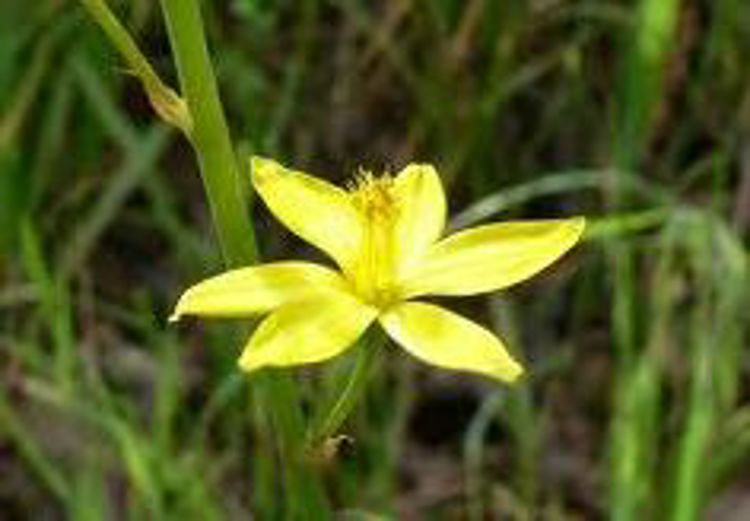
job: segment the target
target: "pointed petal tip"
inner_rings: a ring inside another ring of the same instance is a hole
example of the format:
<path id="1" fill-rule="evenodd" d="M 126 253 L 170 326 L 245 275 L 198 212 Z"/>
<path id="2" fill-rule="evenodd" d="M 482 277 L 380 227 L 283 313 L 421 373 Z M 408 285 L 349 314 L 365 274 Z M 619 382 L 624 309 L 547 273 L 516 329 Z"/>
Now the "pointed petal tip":
<path id="1" fill-rule="evenodd" d="M 571 220 L 575 231 L 577 239 L 580 239 L 584 233 L 587 225 L 586 218 L 583 216 L 578 216 L 571 218 Z"/>
<path id="2" fill-rule="evenodd" d="M 586 218 L 581 216 L 563 218 L 491 223 L 459 231 L 439 241 L 429 252 L 419 267 L 406 277 L 403 283 L 404 294 L 409 298 L 425 295 L 468 295 L 500 290 L 530 278 L 555 262 L 583 239 L 586 227 Z"/>
<path id="3" fill-rule="evenodd" d="M 172 312 L 169 316 L 167 320 L 168 323 L 172 324 L 176 323 L 181 320 L 184 314 L 184 307 L 185 295 L 187 292 L 182 295 L 176 304 Z"/>
<path id="4" fill-rule="evenodd" d="M 254 182 L 262 181 L 266 178 L 269 171 L 268 169 L 272 167 L 280 167 L 281 165 L 277 162 L 275 160 L 256 155 L 252 155 L 249 160 L 251 169 L 251 176 Z"/>
<path id="5" fill-rule="evenodd" d="M 510 385 L 517 385 L 523 382 L 526 376 L 526 372 L 522 364 L 518 363 L 513 357 L 506 357 L 501 363 L 488 365 L 484 368 L 477 368 L 473 371 L 484 375 L 491 378 L 499 383 Z"/>
<path id="6" fill-rule="evenodd" d="M 274 365 L 275 364 L 270 363 L 267 357 L 259 356 L 260 352 L 256 350 L 250 350 L 246 348 L 237 360 L 237 367 L 243 372 L 249 375 L 255 373 L 264 368 Z"/>
<path id="7" fill-rule="evenodd" d="M 237 365 L 240 370 L 248 374 L 256 371 L 263 365 L 259 360 L 255 359 L 251 356 L 249 356 L 244 352 L 237 361 Z"/>
<path id="8" fill-rule="evenodd" d="M 502 380 L 511 385 L 515 385 L 520 383 L 525 380 L 526 374 L 524 367 L 520 364 L 515 362 L 511 367 L 506 369 L 503 375 Z"/>
<path id="9" fill-rule="evenodd" d="M 192 293 L 192 288 L 189 288 L 181 295 L 174 307 L 173 311 L 167 319 L 168 323 L 173 324 L 181 320 L 186 313 L 186 310 L 189 314 L 190 310 L 188 307 L 189 298 Z"/>
<path id="10" fill-rule="evenodd" d="M 569 224 L 568 245 L 569 243 L 568 249 L 572 248 L 580 242 L 585 239 L 587 224 L 587 219 L 583 216 L 576 216 L 567 219 Z"/>
<path id="11" fill-rule="evenodd" d="M 417 161 L 417 162 L 408 163 L 402 170 L 403 173 L 411 169 L 428 171 L 431 173 L 438 173 L 434 165 L 430 163 L 422 162 Z"/>
<path id="12" fill-rule="evenodd" d="M 259 155 L 254 154 L 249 157 L 249 160 L 251 164 L 251 166 L 263 166 L 263 164 L 270 162 L 274 161 L 273 160 Z"/>

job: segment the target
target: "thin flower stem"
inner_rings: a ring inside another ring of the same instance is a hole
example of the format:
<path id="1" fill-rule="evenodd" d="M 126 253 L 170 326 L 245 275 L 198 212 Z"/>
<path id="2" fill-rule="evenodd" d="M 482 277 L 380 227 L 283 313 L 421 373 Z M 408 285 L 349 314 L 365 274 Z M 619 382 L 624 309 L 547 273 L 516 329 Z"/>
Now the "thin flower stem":
<path id="1" fill-rule="evenodd" d="M 385 343 L 385 337 L 379 329 L 371 329 L 366 334 L 358 347 L 357 357 L 351 375 L 339 395 L 323 415 L 321 421 L 315 423 L 307 437 L 309 450 L 315 451 L 318 447 L 336 433 L 349 415 L 360 398 L 375 362 Z"/>

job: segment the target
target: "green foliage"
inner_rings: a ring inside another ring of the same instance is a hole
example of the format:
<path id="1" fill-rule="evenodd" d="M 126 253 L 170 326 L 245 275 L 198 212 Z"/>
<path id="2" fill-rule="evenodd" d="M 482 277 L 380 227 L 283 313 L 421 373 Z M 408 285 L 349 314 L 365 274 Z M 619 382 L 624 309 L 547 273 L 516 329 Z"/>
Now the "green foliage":
<path id="1" fill-rule="evenodd" d="M 431 1 L 398 2 L 237 0 L 202 4 L 209 46 L 237 156 L 260 152 L 341 181 L 359 165 L 394 170 L 413 159 L 435 163 L 450 188 L 455 227 L 498 218 L 589 215 L 592 223 L 583 249 L 540 280 L 504 295 L 462 301 L 461 310 L 494 327 L 529 366 L 530 378 L 518 387 L 499 388 L 472 377 L 428 371 L 388 348 L 344 427 L 355 448 L 316 462 L 332 505 L 346 519 L 412 518 L 425 519 L 703 519 L 720 510 L 744 478 L 750 454 L 750 405 L 747 400 L 749 174 L 747 153 L 750 124 L 748 65 L 750 6 L 741 0 L 703 3 L 651 0 L 637 2 Z M 181 135 L 157 122 L 139 85 L 77 2 L 50 1 L 0 4 L 0 461 L 0 517 L 27 516 L 30 511 L 78 519 L 194 519 L 280 519 L 286 515 L 272 422 L 296 422 L 285 409 L 271 419 L 262 405 L 271 393 L 300 393 L 308 422 L 318 418 L 353 366 L 355 353 L 327 365 L 294 372 L 291 388 L 273 388 L 236 373 L 237 327 L 165 324 L 179 289 L 221 268 L 221 250 L 193 155 Z M 162 78 L 179 85 L 162 13 L 153 1 L 110 2 Z M 262 259 L 284 258 L 300 248 L 258 205 L 255 230 Z M 248 231 L 247 243 L 230 246 L 237 258 L 255 248 Z M 311 506 L 303 501 L 295 512 L 312 517 Z M 231 197 L 252 201 L 244 186 Z"/>

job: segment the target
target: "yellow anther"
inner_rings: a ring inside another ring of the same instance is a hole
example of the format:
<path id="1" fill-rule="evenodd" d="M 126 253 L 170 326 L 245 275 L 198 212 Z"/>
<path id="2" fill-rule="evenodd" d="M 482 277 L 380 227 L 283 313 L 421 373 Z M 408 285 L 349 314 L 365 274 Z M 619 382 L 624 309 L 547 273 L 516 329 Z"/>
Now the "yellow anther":
<path id="1" fill-rule="evenodd" d="M 367 219 L 387 219 L 391 220 L 396 216 L 397 210 L 396 200 L 393 188 L 393 178 L 387 173 L 379 177 L 375 177 L 370 171 L 360 171 L 354 182 L 350 187 L 355 205 L 363 214 Z"/>

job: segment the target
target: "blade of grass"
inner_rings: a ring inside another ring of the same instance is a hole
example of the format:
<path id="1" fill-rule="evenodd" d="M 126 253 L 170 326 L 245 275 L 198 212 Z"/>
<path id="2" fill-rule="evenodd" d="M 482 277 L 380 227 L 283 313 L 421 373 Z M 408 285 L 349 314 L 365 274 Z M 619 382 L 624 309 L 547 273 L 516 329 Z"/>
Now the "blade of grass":
<path id="1" fill-rule="evenodd" d="M 36 44 L 28 67 L 16 86 L 11 102 L 4 108 L 0 122 L 0 220 L 3 224 L 0 230 L 0 252 L 11 248 L 17 239 L 16 233 L 20 228 L 23 219 L 28 212 L 33 190 L 32 181 L 26 173 L 18 151 L 22 131 L 31 109 L 39 94 L 52 64 L 53 54 L 60 40 L 70 27 L 70 18 L 63 18 L 56 28 L 42 36 Z"/>
<path id="2" fill-rule="evenodd" d="M 9 402 L 6 390 L 0 387 L 0 433 L 11 440 L 21 455 L 29 464 L 44 486 L 53 493 L 58 500 L 63 503 L 71 496 L 68 482 L 64 474 L 59 471 L 51 460 L 44 454 L 39 446 L 34 442 L 34 436 L 29 433 L 15 413 L 13 405 Z"/>
<path id="3" fill-rule="evenodd" d="M 516 445 L 517 455 L 514 482 L 519 498 L 530 512 L 534 512 L 539 505 L 539 494 L 540 486 L 537 471 L 540 461 L 541 436 L 544 431 L 544 418 L 535 405 L 532 381 L 527 381 L 508 392 L 502 412 L 503 416 L 497 415 L 497 420 L 503 422 L 511 433 Z M 494 330 L 501 331 L 508 346 L 521 346 L 514 304 L 500 296 L 490 297 L 489 306 Z M 551 368 L 538 363 L 531 373 L 532 379 L 542 378 Z M 545 364 L 554 365 L 554 361 L 547 357 Z"/>
<path id="4" fill-rule="evenodd" d="M 35 49 L 29 66 L 19 83 L 15 96 L 0 120 L 0 150 L 7 148 L 18 139 L 18 135 L 26 119 L 30 109 L 38 94 L 45 78 L 52 64 L 52 55 L 59 35 L 59 31 L 55 33 L 50 33 L 41 38 Z"/>
<path id="5" fill-rule="evenodd" d="M 706 459 L 712 448 L 712 441 L 725 416 L 734 407 L 737 394 L 736 384 L 740 374 L 739 354 L 742 348 L 741 307 L 747 297 L 738 295 L 736 287 L 746 287 L 747 275 L 744 259 L 736 259 L 734 241 L 727 236 L 722 222 L 703 212 L 694 212 L 688 216 L 683 235 L 695 283 L 695 304 L 689 317 L 690 327 L 689 343 L 692 360 L 688 403 L 680 441 L 675 454 L 674 488 L 671 504 L 671 519 L 678 521 L 689 521 L 701 519 L 710 488 L 711 471 L 706 472 Z"/>
<path id="6" fill-rule="evenodd" d="M 614 278 L 614 300 L 612 314 L 613 332 L 617 358 L 614 417 L 611 428 L 611 469 L 610 517 L 616 521 L 628 521 L 638 519 L 653 500 L 653 493 L 648 484 L 654 482 L 655 416 L 659 409 L 659 373 L 648 349 L 641 357 L 636 351 L 638 343 L 638 302 L 635 255 L 632 246 L 623 239 L 609 246 L 609 256 Z M 647 147 L 652 114 L 662 95 L 662 67 L 673 41 L 679 4 L 678 0 L 641 0 L 637 8 L 637 18 L 632 32 L 625 33 L 624 62 L 619 79 L 612 146 L 615 167 L 610 201 L 615 209 L 627 209 L 630 199 L 619 173 L 635 171 Z"/>
<path id="7" fill-rule="evenodd" d="M 157 124 L 148 130 L 122 166 L 110 176 L 94 206 L 80 224 L 78 224 L 61 257 L 60 268 L 62 276 L 67 277 L 83 267 L 86 260 L 99 238 L 114 220 L 130 195 L 138 188 L 146 174 L 150 173 L 170 142 L 170 132 L 166 127 Z"/>
<path id="8" fill-rule="evenodd" d="M 73 84 L 69 68 L 65 66 L 51 82 L 54 86 L 50 101 L 41 121 L 42 126 L 30 175 L 31 181 L 31 189 L 29 207 L 33 212 L 38 209 L 46 188 L 49 184 L 58 165 L 56 159 L 60 157 L 64 141 L 66 128 L 69 123 L 74 101 L 74 93 Z"/>
<path id="9" fill-rule="evenodd" d="M 278 155 L 281 138 L 289 123 L 293 118 L 293 112 L 297 103 L 309 61 L 308 56 L 312 50 L 314 24 L 317 14 L 317 0 L 303 0 L 300 10 L 300 20 L 295 32 L 295 50 L 290 62 L 285 65 L 285 73 L 282 82 L 280 100 L 274 108 L 270 126 L 266 133 L 263 143 L 263 149 L 274 155 Z"/>
<path id="10" fill-rule="evenodd" d="M 26 221 L 22 227 L 21 234 L 22 257 L 27 276 L 33 285 L 39 299 L 42 314 L 52 335 L 54 346 L 52 366 L 56 381 L 63 393 L 68 394 L 72 392 L 76 383 L 76 368 L 77 364 L 76 347 L 72 321 L 73 313 L 71 306 L 69 293 L 64 281 L 51 273 L 46 264 L 39 236 L 30 222 Z"/>
<path id="11" fill-rule="evenodd" d="M 552 174 L 502 190 L 484 197 L 452 218 L 448 229 L 455 230 L 474 225 L 486 219 L 515 207 L 520 207 L 536 198 L 552 195 L 581 191 L 587 189 L 603 188 L 607 180 L 605 171 L 587 171 L 583 170 Z M 627 181 L 627 189 L 637 194 L 647 196 L 663 204 L 670 203 L 674 199 L 666 189 L 639 179 L 635 175 L 621 174 L 623 179 Z"/>
<path id="12" fill-rule="evenodd" d="M 467 497 L 468 519 L 472 521 L 478 521 L 486 519 L 484 494 L 483 487 L 484 483 L 482 470 L 484 459 L 484 448 L 485 438 L 490 426 L 494 420 L 497 413 L 504 403 L 506 396 L 506 390 L 498 390 L 487 395 L 482 401 L 477 411 L 474 415 L 466 431 L 463 442 L 464 462 L 464 470 L 466 478 L 466 491 Z"/>

